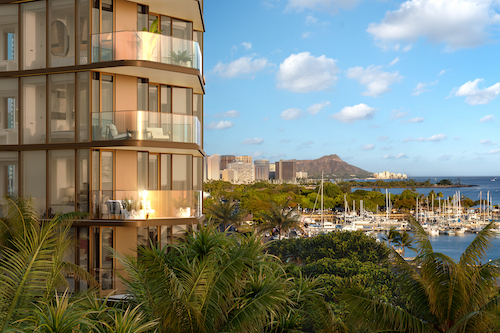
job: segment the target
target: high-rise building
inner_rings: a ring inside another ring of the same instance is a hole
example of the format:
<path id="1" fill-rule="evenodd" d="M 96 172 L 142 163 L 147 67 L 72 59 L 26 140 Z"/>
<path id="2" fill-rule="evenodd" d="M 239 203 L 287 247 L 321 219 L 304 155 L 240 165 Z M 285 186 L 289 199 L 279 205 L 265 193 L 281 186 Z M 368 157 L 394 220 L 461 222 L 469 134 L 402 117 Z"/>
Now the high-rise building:
<path id="1" fill-rule="evenodd" d="M 116 279 L 116 270 L 122 268 L 110 250 L 133 255 L 138 246 L 160 243 L 164 245 L 174 242 L 191 228 L 195 228 L 202 217 L 203 143 L 203 95 L 205 91 L 203 71 L 203 0 L 91 0 L 49 0 L 29 1 L 1 0 L 0 5 L 0 150 L 0 195 L 15 194 L 30 196 L 42 217 L 49 218 L 58 213 L 77 211 L 89 213 L 88 218 L 74 222 L 72 233 L 77 247 L 71 260 L 89 272 L 99 281 L 104 292 L 120 288 Z M 69 282 L 77 289 L 85 287 L 85 283 L 73 280 Z"/>
<path id="2" fill-rule="evenodd" d="M 234 161 L 236 162 L 230 163 L 228 164 L 227 169 L 231 169 L 236 171 L 235 183 L 244 184 L 248 184 L 254 181 L 255 180 L 254 167 L 252 163 L 247 163 L 239 161 Z"/>
<path id="3" fill-rule="evenodd" d="M 286 161 L 280 160 L 279 162 L 275 162 L 275 179 L 280 181 L 283 182 L 295 182 L 296 180 L 296 162 L 294 161 Z"/>
<path id="4" fill-rule="evenodd" d="M 227 181 L 233 183 L 237 182 L 238 172 L 237 170 L 229 169 L 229 168 L 221 171 L 221 177 L 223 181 Z"/>
<path id="5" fill-rule="evenodd" d="M 235 159 L 236 161 L 240 161 L 246 163 L 252 163 L 252 158 L 253 160 L 252 156 L 236 156 Z"/>
<path id="6" fill-rule="evenodd" d="M 205 171 L 206 179 L 204 180 L 220 180 L 221 178 L 220 159 L 220 155 L 216 154 L 212 154 L 214 155 L 208 156 L 205 159 L 205 166 L 206 164 Z"/>
<path id="7" fill-rule="evenodd" d="M 220 170 L 228 169 L 228 164 L 236 161 L 236 157 L 233 155 L 221 155 L 220 158 Z"/>
<path id="8" fill-rule="evenodd" d="M 261 159 L 254 161 L 255 173 L 255 180 L 269 180 L 270 167 L 270 163 L 269 160 Z"/>

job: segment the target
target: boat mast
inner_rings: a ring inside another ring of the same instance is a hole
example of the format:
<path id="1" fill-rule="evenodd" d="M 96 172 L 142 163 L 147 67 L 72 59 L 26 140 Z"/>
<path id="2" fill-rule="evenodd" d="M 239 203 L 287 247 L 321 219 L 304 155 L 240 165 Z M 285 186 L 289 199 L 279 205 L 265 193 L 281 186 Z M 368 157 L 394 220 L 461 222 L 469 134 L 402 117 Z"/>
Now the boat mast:
<path id="1" fill-rule="evenodd" d="M 323 229 L 324 227 L 324 200 L 323 196 L 324 190 L 323 184 L 324 186 L 323 179 L 323 170 L 322 172 L 321 189 L 321 224 Z"/>

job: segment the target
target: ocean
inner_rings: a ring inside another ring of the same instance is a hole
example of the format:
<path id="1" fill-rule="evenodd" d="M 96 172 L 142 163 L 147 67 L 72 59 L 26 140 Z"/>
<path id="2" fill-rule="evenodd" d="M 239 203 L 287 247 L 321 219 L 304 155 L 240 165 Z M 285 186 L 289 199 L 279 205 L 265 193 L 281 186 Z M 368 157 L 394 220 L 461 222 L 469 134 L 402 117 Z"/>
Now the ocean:
<path id="1" fill-rule="evenodd" d="M 490 177 L 409 177 L 409 179 L 414 179 L 416 182 L 430 180 L 431 183 L 436 183 L 444 179 L 450 179 L 454 184 L 459 178 L 461 185 L 477 185 L 472 187 L 458 187 L 436 188 L 416 188 L 417 192 L 427 196 L 432 189 L 436 193 L 442 192 L 445 199 L 453 195 L 460 190 L 460 194 L 474 201 L 479 200 L 481 191 L 482 193 L 482 198 L 485 199 L 489 190 L 492 204 L 495 205 L 500 205 L 500 176 L 492 176 Z M 401 194 L 404 189 L 400 188 L 389 188 L 388 192 L 392 194 Z M 385 194 L 385 189 L 381 189 Z M 369 182 L 374 180 L 365 180 Z M 352 191 L 356 190 L 354 187 Z M 491 179 L 497 179 L 494 181 Z"/>
<path id="2" fill-rule="evenodd" d="M 464 196 L 472 200 L 479 200 L 482 191 L 482 198 L 486 199 L 487 192 L 489 191 L 492 205 L 500 205 L 500 176 L 491 176 L 489 177 L 408 177 L 417 181 L 424 181 L 429 180 L 433 183 L 436 183 L 443 179 L 450 179 L 454 184 L 459 179 L 461 184 L 466 185 L 477 185 L 472 187 L 446 188 L 416 188 L 417 192 L 427 196 L 433 189 L 435 193 L 442 192 L 445 198 L 452 196 L 458 191 Z M 434 251 L 443 253 L 458 261 L 461 255 L 467 247 L 475 238 L 476 234 L 466 233 L 467 234 L 453 236 L 443 235 L 429 236 Z M 500 234 L 490 241 L 492 245 L 488 251 L 484 259 L 486 261 L 492 260 L 500 258 Z M 401 194 L 404 189 L 396 188 L 389 188 L 388 192 L 392 194 Z M 410 250 L 406 250 L 405 257 L 414 257 L 415 253 Z M 384 193 L 386 189 L 381 189 Z"/>

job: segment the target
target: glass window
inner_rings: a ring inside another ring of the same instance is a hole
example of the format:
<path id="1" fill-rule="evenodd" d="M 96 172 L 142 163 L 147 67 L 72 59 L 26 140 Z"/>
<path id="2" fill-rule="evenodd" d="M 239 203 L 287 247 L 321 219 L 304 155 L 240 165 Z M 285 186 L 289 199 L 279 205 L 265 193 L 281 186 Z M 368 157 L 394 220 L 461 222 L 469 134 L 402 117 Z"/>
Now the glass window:
<path id="1" fill-rule="evenodd" d="M 192 155 L 172 155 L 172 190 L 192 190 Z"/>
<path id="2" fill-rule="evenodd" d="M 19 195 L 18 186 L 19 182 L 18 181 L 19 173 L 18 152 L 0 152 L 0 197 L 7 195 Z"/>
<path id="3" fill-rule="evenodd" d="M 201 122 L 202 122 L 203 116 L 203 95 L 199 94 L 193 94 L 193 115 L 197 116 L 200 121 Z"/>
<path id="4" fill-rule="evenodd" d="M 25 196 L 30 196 L 33 200 L 35 208 L 42 216 L 46 216 L 46 151 L 25 151 L 21 152 L 22 166 L 22 182 L 23 186 L 21 195 Z"/>
<path id="5" fill-rule="evenodd" d="M 66 74 L 49 75 L 49 82 L 50 92 L 49 99 L 50 133 L 49 142 L 53 143 L 68 142 L 75 142 L 75 73 L 68 73 Z"/>
<path id="6" fill-rule="evenodd" d="M 175 37 L 190 40 L 192 40 L 193 29 L 192 26 L 192 22 L 183 21 L 175 19 L 172 19 L 172 36 Z"/>
<path id="7" fill-rule="evenodd" d="M 23 44 L 23 69 L 32 69 L 45 68 L 46 66 L 46 1 L 31 1 L 33 2 L 21 3 Z"/>
<path id="8" fill-rule="evenodd" d="M 21 82 L 23 94 L 22 112 L 23 116 L 23 144 L 38 144 L 46 142 L 46 76 L 41 76 L 21 77 Z"/>
<path id="9" fill-rule="evenodd" d="M 184 88 L 172 87 L 172 112 L 178 114 L 191 115 L 193 109 L 192 105 L 193 99 L 193 90 L 190 88 Z"/>
<path id="10" fill-rule="evenodd" d="M 201 31 L 193 31 L 193 41 L 198 42 L 201 51 L 203 54 L 203 32 Z"/>
<path id="11" fill-rule="evenodd" d="M 188 225 L 174 225 L 172 226 L 173 242 L 175 244 L 184 241 L 184 240 L 188 233 Z"/>
<path id="12" fill-rule="evenodd" d="M 113 152 L 109 151 L 102 151 L 101 156 L 101 165 L 102 169 L 101 174 L 101 190 L 106 191 L 113 191 L 113 175 L 114 171 L 113 164 Z"/>
<path id="13" fill-rule="evenodd" d="M 84 271 L 89 272 L 89 227 L 77 227 L 77 235 L 78 239 L 77 246 L 78 256 L 77 254 L 78 264 Z M 80 280 L 79 286 L 79 290 L 87 290 L 88 286 L 85 280 Z"/>
<path id="14" fill-rule="evenodd" d="M 196 190 L 201 191 L 203 186 L 202 177 L 203 173 L 202 169 L 203 165 L 202 157 L 193 157 L 193 190 Z"/>
<path id="15" fill-rule="evenodd" d="M 161 16 L 161 34 L 167 36 L 171 36 L 171 26 L 172 26 L 171 22 L 171 18 L 166 16 Z"/>
<path id="16" fill-rule="evenodd" d="M 102 240 L 102 250 L 101 248 L 102 258 L 101 256 L 102 261 L 101 272 L 100 276 L 101 280 L 100 282 L 102 290 L 108 290 L 113 289 L 113 284 L 114 274 L 113 270 L 114 266 L 113 261 L 113 254 L 112 249 L 114 248 L 113 233 L 113 227 L 107 228 L 101 228 Z"/>
<path id="17" fill-rule="evenodd" d="M 161 169 L 160 175 L 161 183 L 161 190 L 171 190 L 171 155 L 169 154 L 161 154 L 161 159 L 160 163 Z"/>
<path id="18" fill-rule="evenodd" d="M 18 7 L 17 3 L 12 5 L 2 5 L 0 13 L 0 23 L 1 21 L 0 30 L 0 71 L 18 71 L 18 46 L 19 42 L 18 23 Z"/>
<path id="19" fill-rule="evenodd" d="M 158 15 L 151 15 L 150 13 L 149 18 L 149 23 L 148 28 L 147 30 L 151 32 L 158 33 L 158 29 L 161 28 L 158 26 L 159 22 L 158 23 L 159 18 Z M 155 25 L 156 23 L 156 27 Z"/>
<path id="20" fill-rule="evenodd" d="M 89 154 L 89 150 L 83 149 L 79 149 L 77 152 L 77 181 L 76 196 L 75 196 L 77 207 L 77 211 L 89 212 L 89 161 L 90 163 Z"/>
<path id="21" fill-rule="evenodd" d="M 172 112 L 171 105 L 171 87 L 169 86 L 162 85 L 160 91 L 161 96 L 160 97 L 160 108 L 161 112 L 170 113 Z"/>
<path id="22" fill-rule="evenodd" d="M 138 16 L 137 23 L 138 21 L 137 30 L 140 31 L 147 31 L 148 29 L 148 14 L 149 10 L 148 6 L 144 5 L 139 5 L 137 6 L 138 12 Z"/>
<path id="23" fill-rule="evenodd" d="M 138 190 L 140 191 L 147 190 L 148 188 L 149 182 L 148 171 L 149 167 L 148 165 L 149 161 L 147 152 L 138 152 L 137 155 L 137 164 L 138 162 L 137 169 L 138 173 L 137 177 Z"/>
<path id="24" fill-rule="evenodd" d="M 90 47 L 89 38 L 89 0 L 81 0 L 77 1 L 78 7 L 77 5 L 78 14 L 77 25 L 78 23 L 77 32 L 77 50 L 78 64 L 89 64 L 89 51 Z"/>
<path id="25" fill-rule="evenodd" d="M 150 154 L 149 157 L 149 190 L 158 190 L 158 155 L 156 154 Z"/>
<path id="26" fill-rule="evenodd" d="M 101 112 L 112 112 L 113 110 L 114 93 L 113 88 L 113 76 L 109 75 L 102 75 L 102 99 Z"/>
<path id="27" fill-rule="evenodd" d="M 14 78 L 7 78 L 5 79 L 0 79 L 0 145 L 18 144 L 18 117 L 18 79 Z"/>
<path id="28" fill-rule="evenodd" d="M 90 72 L 78 72 L 77 75 L 77 122 L 78 126 L 77 139 L 78 142 L 88 142 L 90 137 L 90 107 L 89 103 L 90 101 L 89 86 L 90 76 Z"/>
<path id="29" fill-rule="evenodd" d="M 66 213 L 75 211 L 75 197 L 76 193 L 75 188 L 75 150 L 49 150 L 49 157 L 50 179 L 50 206 L 52 214 L 61 213 Z"/>
<path id="30" fill-rule="evenodd" d="M 113 0 L 102 0 L 102 33 L 109 33 L 113 32 Z"/>
<path id="31" fill-rule="evenodd" d="M 138 86 L 137 87 L 137 110 L 143 111 L 147 111 L 148 109 L 148 92 L 149 86 L 148 79 L 138 78 L 137 81 Z"/>
<path id="32" fill-rule="evenodd" d="M 92 34 L 99 34 L 100 32 L 100 4 L 99 0 L 92 0 Z"/>
<path id="33" fill-rule="evenodd" d="M 152 111 L 157 112 L 158 110 L 158 98 L 159 100 L 158 91 L 158 86 L 156 85 L 149 85 L 149 111 Z"/>
<path id="34" fill-rule="evenodd" d="M 138 227 L 137 230 L 137 246 L 138 248 L 145 247 L 149 247 L 149 239 L 148 241 L 149 233 L 149 227 Z"/>
<path id="35" fill-rule="evenodd" d="M 49 59 L 51 67 L 66 66 L 75 65 L 75 0 L 49 0 Z"/>

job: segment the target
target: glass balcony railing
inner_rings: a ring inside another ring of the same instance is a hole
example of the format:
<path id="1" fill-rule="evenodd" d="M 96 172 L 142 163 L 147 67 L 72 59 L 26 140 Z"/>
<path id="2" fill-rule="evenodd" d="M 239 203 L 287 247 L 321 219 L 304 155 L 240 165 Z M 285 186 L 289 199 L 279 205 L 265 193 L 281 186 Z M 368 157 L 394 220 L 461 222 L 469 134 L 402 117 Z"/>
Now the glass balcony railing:
<path id="1" fill-rule="evenodd" d="M 93 204 L 92 209 L 92 217 L 96 219 L 108 219 L 139 220 L 159 218 L 196 218 L 201 216 L 202 212 L 202 191 L 176 190 L 165 190 L 151 191 L 147 191 L 92 191 Z"/>
<path id="2" fill-rule="evenodd" d="M 197 69 L 202 73 L 202 56 L 198 42 L 187 40 L 145 31 L 122 31 L 117 32 L 92 35 L 92 63 L 107 61 L 122 60 L 142 60 L 151 61 Z"/>
<path id="3" fill-rule="evenodd" d="M 102 112 L 92 113 L 92 119 L 93 141 L 120 140 L 134 139 L 135 140 L 149 140 L 201 144 L 201 125 L 199 120 L 196 116 L 148 111 L 117 111 L 113 112 Z"/>

